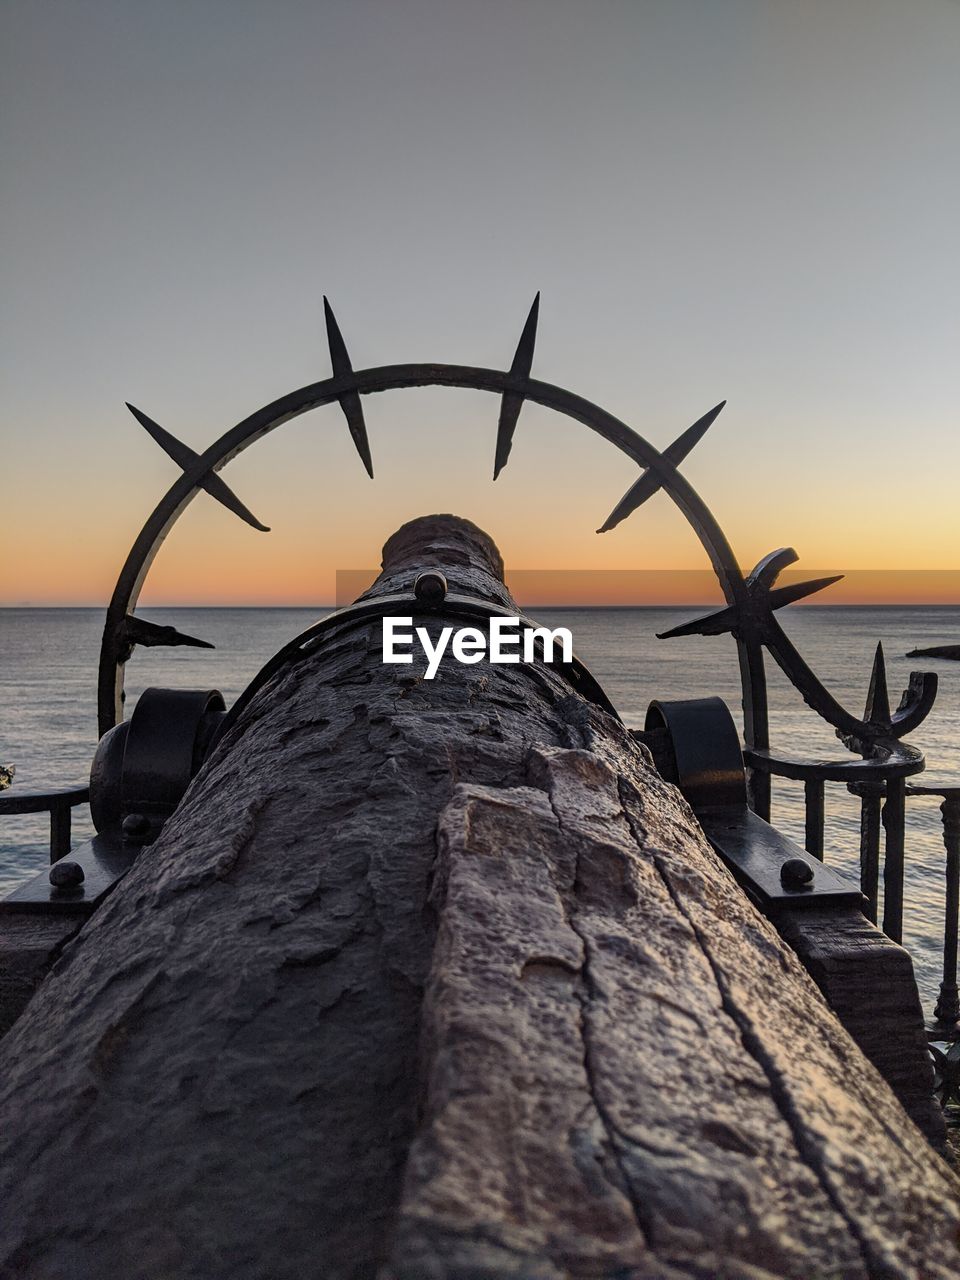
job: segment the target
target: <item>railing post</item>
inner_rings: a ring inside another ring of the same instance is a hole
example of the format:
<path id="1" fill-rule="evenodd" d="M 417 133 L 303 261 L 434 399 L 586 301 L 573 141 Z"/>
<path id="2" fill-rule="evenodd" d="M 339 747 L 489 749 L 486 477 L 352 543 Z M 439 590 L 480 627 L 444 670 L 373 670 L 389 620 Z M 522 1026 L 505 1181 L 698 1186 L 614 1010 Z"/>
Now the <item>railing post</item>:
<path id="1" fill-rule="evenodd" d="M 867 899 L 868 904 L 864 914 L 874 924 L 878 923 L 879 905 L 879 874 L 881 819 L 881 803 L 885 790 L 885 784 L 881 781 L 866 781 L 848 784 L 848 790 L 861 799 L 860 836 L 860 879 L 861 891 Z"/>
<path id="2" fill-rule="evenodd" d="M 805 805 L 805 850 L 822 862 L 824 854 L 824 783 L 822 779 L 809 779 L 804 782 Z"/>
<path id="3" fill-rule="evenodd" d="M 766 821 L 770 821 L 772 796 L 772 780 L 770 774 L 759 769 L 749 769 L 747 782 L 749 805 L 755 813 Z"/>
<path id="4" fill-rule="evenodd" d="M 938 1021 L 956 1023 L 960 1017 L 960 997 L 957 980 L 958 948 L 958 921 L 960 917 L 960 795 L 955 794 L 946 797 L 940 807 L 943 818 L 943 840 L 946 852 L 946 886 L 943 973 L 939 996 L 934 1015 Z"/>
<path id="5" fill-rule="evenodd" d="M 57 798 L 50 803 L 50 858 L 51 864 L 70 853 L 71 846 L 71 807 L 69 800 Z"/>
<path id="6" fill-rule="evenodd" d="M 44 791 L 14 788 L 0 792 L 0 819 L 3 815 L 49 813 L 49 845 L 50 861 L 54 862 L 68 854 L 71 848 L 72 807 L 89 802 L 89 786 Z"/>
<path id="7" fill-rule="evenodd" d="M 885 833 L 884 880 L 884 907 L 882 929 L 893 941 L 900 943 L 902 939 L 905 827 L 905 782 L 903 778 L 890 778 L 886 785 L 886 799 L 882 809 L 882 822 Z"/>

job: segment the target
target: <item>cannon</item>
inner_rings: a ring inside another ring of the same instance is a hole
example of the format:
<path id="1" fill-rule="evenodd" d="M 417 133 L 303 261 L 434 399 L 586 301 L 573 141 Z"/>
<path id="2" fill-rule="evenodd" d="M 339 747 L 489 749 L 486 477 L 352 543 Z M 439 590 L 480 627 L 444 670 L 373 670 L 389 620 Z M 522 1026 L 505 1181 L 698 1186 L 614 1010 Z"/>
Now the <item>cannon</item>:
<path id="1" fill-rule="evenodd" d="M 287 642 L 229 710 L 216 690 L 152 690 L 122 719 L 122 669 L 137 643 L 182 643 L 133 618 L 131 606 L 156 543 L 189 490 L 225 495 L 211 480 L 215 450 L 193 458 L 138 540 L 107 615 L 100 687 L 101 737 L 88 790 L 98 833 L 0 903 L 0 1276 L 23 1280 L 328 1278 L 334 1280 L 625 1279 L 954 1277 L 960 1265 L 960 1183 L 935 1150 L 945 1138 L 909 955 L 874 923 L 861 889 L 768 824 L 760 642 L 793 662 L 770 617 L 795 588 L 770 589 L 782 556 L 746 579 L 727 574 L 732 614 L 700 625 L 737 628 L 747 697 L 747 752 L 720 700 L 652 701 L 644 729 L 631 730 L 578 658 L 537 649 L 523 662 L 468 661 L 384 663 L 384 618 L 405 617 L 435 644 L 442 630 L 519 617 L 494 540 L 468 521 L 440 514 L 407 523 L 384 544 L 381 576 L 358 600 Z M 893 795 L 917 760 L 896 745 L 933 697 L 922 679 L 891 717 L 876 677 L 871 716 L 830 709 L 864 750 L 851 764 L 887 770 Z M 360 448 L 359 392 L 428 378 L 418 365 L 354 373 L 333 323 L 334 377 L 301 401 L 339 400 Z M 478 378 L 503 395 L 496 466 L 503 467 L 524 395 L 552 396 L 530 380 L 531 321 L 510 372 Z M 630 445 L 649 467 L 617 510 L 630 513 L 656 483 L 674 484 L 689 438 L 669 456 Z M 253 437 L 294 407 L 290 398 L 243 426 Z"/>
<path id="2" fill-rule="evenodd" d="M 3 928 L 58 919 L 72 933 L 2 1043 L 3 1261 L 16 1276 L 473 1276 L 938 1275 L 955 1274 L 960 1218 L 954 1181 L 805 970 L 872 972 L 914 1016 L 889 1019 L 878 1040 L 923 1078 L 922 1018 L 905 955 L 859 914 L 858 894 L 746 810 L 744 770 L 714 705 L 712 736 L 685 735 L 691 707 L 655 705 L 646 734 L 627 731 L 579 664 L 446 664 L 430 683 L 420 667 L 382 663 L 382 617 L 401 608 L 434 635 L 448 621 L 516 611 L 492 540 L 464 521 L 434 516 L 405 526 L 385 544 L 382 575 L 365 598 L 285 648 L 229 718 L 214 696 L 155 700 L 162 715 L 127 722 L 122 759 L 109 736 L 102 744 L 92 792 L 105 843 L 130 852 L 130 865 L 101 899 L 78 900 L 87 882 L 48 886 L 53 912 L 7 903 Z M 151 739 L 170 783 L 171 742 L 199 766 L 178 801 L 142 763 Z M 426 572 L 445 586 L 431 598 L 412 589 Z M 736 865 L 737 841 L 751 846 L 755 870 Z"/>

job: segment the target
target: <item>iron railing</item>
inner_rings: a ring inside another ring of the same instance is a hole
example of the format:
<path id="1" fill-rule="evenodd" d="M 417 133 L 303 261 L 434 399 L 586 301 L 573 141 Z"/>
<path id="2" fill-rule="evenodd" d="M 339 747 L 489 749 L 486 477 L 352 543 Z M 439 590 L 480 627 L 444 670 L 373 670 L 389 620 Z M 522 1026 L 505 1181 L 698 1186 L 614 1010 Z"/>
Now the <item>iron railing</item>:
<path id="1" fill-rule="evenodd" d="M 41 791 L 18 789 L 3 790 L 0 794 L 0 817 L 7 815 L 20 815 L 47 812 L 49 816 L 49 847 L 51 864 L 70 852 L 72 839 L 72 809 L 89 801 L 89 786 Z"/>
<path id="2" fill-rule="evenodd" d="M 865 900 L 864 914 L 895 942 L 902 943 L 905 893 L 907 799 L 939 799 L 944 852 L 944 918 L 941 975 L 939 991 L 928 1027 L 929 1037 L 947 1041 L 960 1039 L 960 994 L 958 987 L 958 938 L 960 934 L 960 784 L 908 780 L 896 765 L 863 761 L 856 763 L 868 766 L 856 781 L 845 781 L 846 791 L 860 799 L 859 880 Z M 826 820 L 825 789 L 826 782 L 844 782 L 843 773 L 851 761 L 828 762 L 793 760 L 747 750 L 746 757 L 750 767 L 780 778 L 804 783 L 804 846 L 810 854 L 823 861 Z M 881 876 L 883 913 L 879 921 Z"/>

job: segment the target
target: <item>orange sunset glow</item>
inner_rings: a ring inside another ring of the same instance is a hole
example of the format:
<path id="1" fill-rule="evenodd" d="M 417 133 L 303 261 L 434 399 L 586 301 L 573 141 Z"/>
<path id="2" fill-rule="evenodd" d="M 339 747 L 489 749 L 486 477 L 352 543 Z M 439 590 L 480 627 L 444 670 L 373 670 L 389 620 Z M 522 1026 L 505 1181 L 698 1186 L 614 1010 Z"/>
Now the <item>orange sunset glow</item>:
<path id="1" fill-rule="evenodd" d="M 286 25 L 261 17 L 226 48 L 209 18 L 163 51 L 132 15 L 117 28 L 100 14 L 61 13 L 55 42 L 40 13 L 22 12 L 24 57 L 7 68 L 10 124 L 2 419 L 0 605 L 104 605 L 137 532 L 180 470 L 123 404 L 128 400 L 194 454 L 264 405 L 331 374 L 322 298 L 329 295 L 354 370 L 416 360 L 509 369 L 534 294 L 542 293 L 530 375 L 598 404 L 663 451 L 722 399 L 727 405 L 680 464 L 746 568 L 778 546 L 796 547 L 804 574 L 830 564 L 851 575 L 814 603 L 956 603 L 960 548 L 956 212 L 960 167 L 943 160 L 955 150 L 956 78 L 947 10 L 918 25 L 910 7 L 842 6 L 625 6 L 606 21 L 512 22 L 509 42 L 484 5 L 470 10 L 468 39 L 437 19 L 416 40 L 389 5 L 375 22 L 345 10 L 328 18 L 349 48 L 370 46 L 362 94 L 307 15 Z M 366 477 L 337 403 L 295 417 L 230 461 L 220 477 L 271 532 L 258 533 L 201 493 L 158 551 L 141 604 L 320 605 L 336 598 L 336 570 L 378 564 L 382 542 L 406 519 L 441 510 L 468 517 L 492 535 L 533 601 L 626 604 L 710 596 L 707 557 L 680 511 L 660 492 L 603 537 L 595 533 L 639 474 L 635 464 L 580 423 L 525 402 L 507 466 L 492 482 L 499 400 L 489 392 L 425 388 L 362 397 L 376 479 Z M 257 40 L 284 47 L 277 65 L 302 67 L 267 93 Z M 149 81 L 130 84 L 118 66 L 151 65 Z M 205 50 L 217 60 L 219 78 L 200 73 Z"/>
<path id="2" fill-rule="evenodd" d="M 141 597 L 141 604 L 323 605 L 341 597 L 335 574 L 356 565 L 376 568 L 385 537 L 406 520 L 433 510 L 450 510 L 472 519 L 494 536 L 515 579 L 518 597 L 532 604 L 635 604 L 709 601 L 718 597 L 705 552 L 680 511 L 660 492 L 609 534 L 594 533 L 638 472 L 635 464 L 580 425 L 529 404 L 521 414 L 510 464 L 495 484 L 489 479 L 498 401 L 490 396 L 427 390 L 366 399 L 376 479 L 364 476 L 336 405 L 307 414 L 253 445 L 224 469 L 222 477 L 272 532 L 258 534 L 203 492 L 190 504 L 157 553 Z M 933 472 L 926 492 L 905 487 L 899 522 L 850 521 L 842 503 L 868 479 L 874 488 L 891 483 L 886 458 L 836 444 L 833 467 L 822 469 L 819 456 L 830 448 L 821 431 L 804 425 L 810 447 L 797 448 L 790 484 L 784 484 L 780 459 L 751 451 L 741 412 L 732 404 L 681 468 L 714 511 L 745 570 L 777 545 L 797 548 L 801 577 L 845 572 L 846 579 L 813 599 L 815 604 L 960 603 L 957 566 L 960 525 L 948 470 Z M 60 451 L 35 469 L 49 478 L 39 489 L 27 474 L 5 494 L 8 525 L 17 531 L 0 574 L 0 604 L 104 605 L 139 526 L 176 475 L 176 468 L 121 406 L 107 413 L 108 432 L 68 438 Z M 639 410 L 634 425 L 662 449 L 685 423 L 676 409 L 648 424 Z M 201 422 L 180 432 L 194 448 L 205 447 L 216 432 Z"/>

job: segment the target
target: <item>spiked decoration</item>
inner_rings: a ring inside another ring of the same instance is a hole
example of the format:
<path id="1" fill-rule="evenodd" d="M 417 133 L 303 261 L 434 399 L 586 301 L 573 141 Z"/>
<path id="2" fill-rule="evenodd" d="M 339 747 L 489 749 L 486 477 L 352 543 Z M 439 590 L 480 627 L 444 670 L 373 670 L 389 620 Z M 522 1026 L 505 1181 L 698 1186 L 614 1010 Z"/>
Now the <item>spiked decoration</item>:
<path id="1" fill-rule="evenodd" d="M 895 737 L 901 738 L 914 731 L 930 712 L 935 701 L 938 687 L 938 677 L 935 672 L 910 672 L 908 684 L 902 695 L 897 710 L 889 719 Z"/>
<path id="2" fill-rule="evenodd" d="M 818 592 L 840 580 L 844 575 L 836 575 L 771 589 L 772 583 L 784 565 L 796 560 L 796 553 L 789 549 L 782 549 L 763 558 L 747 578 L 746 585 L 750 605 L 761 617 L 764 613 L 771 614 L 778 609 Z M 659 639 L 673 638 L 686 635 L 717 635 L 734 631 L 741 619 L 741 611 L 736 605 L 727 607 L 687 622 L 658 635 Z"/>
<path id="3" fill-rule="evenodd" d="M 134 406 L 128 403 L 126 407 L 161 447 L 185 472 L 191 470 L 198 463 L 200 455 L 181 442 Z M 199 486 L 247 523 L 259 531 L 268 532 L 269 527 L 262 524 L 215 473 L 211 471 L 198 481 Z"/>
<path id="4" fill-rule="evenodd" d="M 596 533 L 604 533 L 614 528 L 662 487 L 662 480 L 653 469 L 646 469 L 617 505 Z M 700 418 L 669 446 L 661 455 L 675 469 L 704 435 L 726 404 L 725 399 Z"/>
<path id="5" fill-rule="evenodd" d="M 511 451 L 514 433 L 524 398 L 520 392 L 505 392 L 502 397 L 498 426 L 493 479 L 496 480 L 508 460 Z M 540 295 L 538 291 L 526 319 L 510 370 L 511 375 L 522 380 L 528 379 L 531 371 L 537 331 Z"/>
<path id="6" fill-rule="evenodd" d="M 930 711 L 936 696 L 938 681 L 936 674 L 928 672 L 911 672 L 908 684 L 902 695 L 896 711 L 891 714 L 888 687 L 882 643 L 878 643 L 869 684 L 864 715 L 864 723 L 879 726 L 896 738 L 901 738 L 918 726 Z"/>
<path id="7" fill-rule="evenodd" d="M 882 642 L 878 642 L 871 674 L 864 715 L 864 720 L 869 723 L 889 725 L 891 716 Z"/>
<path id="8" fill-rule="evenodd" d="M 194 647 L 211 649 L 216 648 L 212 643 L 181 633 L 173 627 L 155 624 L 127 613 L 122 622 L 120 628 L 119 645 L 122 661 L 127 661 L 135 645 L 146 647 Z"/>
<path id="9" fill-rule="evenodd" d="M 339 402 L 344 413 L 351 436 L 368 475 L 372 480 L 374 473 L 367 432 L 359 393 L 351 390 L 340 397 Z M 327 336 L 332 369 L 336 378 L 353 372 L 352 365 L 339 327 L 328 299 L 324 296 L 323 301 Z"/>

